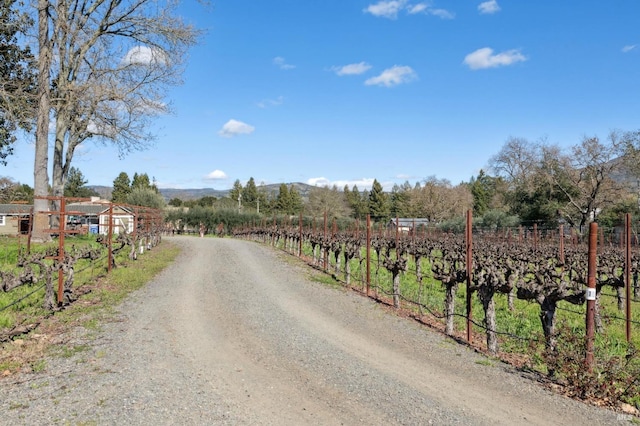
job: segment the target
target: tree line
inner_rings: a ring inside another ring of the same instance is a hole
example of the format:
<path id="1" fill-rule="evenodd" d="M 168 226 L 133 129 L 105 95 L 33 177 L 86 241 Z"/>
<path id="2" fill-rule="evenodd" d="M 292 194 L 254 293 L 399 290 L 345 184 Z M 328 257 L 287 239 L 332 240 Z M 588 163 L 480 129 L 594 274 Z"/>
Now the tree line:
<path id="1" fill-rule="evenodd" d="M 485 170 L 481 170 L 468 181 L 454 185 L 450 181 L 431 176 L 414 183 L 395 184 L 390 191 L 385 191 L 381 183 L 375 178 L 370 189 L 362 190 L 355 185 L 341 187 L 312 187 L 304 199 L 294 185 L 281 184 L 277 193 L 269 193 L 264 185 L 257 186 L 253 177 L 244 186 L 237 179 L 227 197 L 218 198 L 209 196 L 194 200 L 171 199 L 168 204 L 174 207 L 207 208 L 218 211 L 231 210 L 237 213 L 250 215 L 252 219 L 277 215 L 299 215 L 320 218 L 327 214 L 329 220 L 340 219 L 364 220 L 368 215 L 376 222 L 385 222 L 393 218 L 423 218 L 445 230 L 460 231 L 464 228 L 465 213 L 470 209 L 474 212 L 474 227 L 486 229 L 536 225 L 541 228 L 557 228 L 561 223 L 580 232 L 592 221 L 597 221 L 601 227 L 610 228 L 620 225 L 623 214 L 630 213 L 635 220 L 640 220 L 640 131 L 613 131 L 603 140 L 598 137 L 586 137 L 579 143 L 564 149 L 545 140 L 532 142 L 524 138 L 509 137 L 496 155 L 492 156 Z"/>

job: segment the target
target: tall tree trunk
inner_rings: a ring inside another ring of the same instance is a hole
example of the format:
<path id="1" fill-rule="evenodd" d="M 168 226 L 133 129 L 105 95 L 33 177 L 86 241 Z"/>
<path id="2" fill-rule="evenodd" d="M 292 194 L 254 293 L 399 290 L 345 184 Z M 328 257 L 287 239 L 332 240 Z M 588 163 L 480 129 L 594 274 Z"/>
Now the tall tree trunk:
<path id="1" fill-rule="evenodd" d="M 48 217 L 49 203 L 45 198 L 48 194 L 49 179 L 48 174 L 48 139 L 50 104 L 50 86 L 49 77 L 51 62 L 51 48 L 49 36 L 49 0 L 38 0 L 38 42 L 39 46 L 38 67 L 38 109 L 36 125 L 36 137 L 34 161 L 34 219 L 32 237 L 37 241 L 48 241 L 52 237 L 45 231 L 49 226 Z"/>

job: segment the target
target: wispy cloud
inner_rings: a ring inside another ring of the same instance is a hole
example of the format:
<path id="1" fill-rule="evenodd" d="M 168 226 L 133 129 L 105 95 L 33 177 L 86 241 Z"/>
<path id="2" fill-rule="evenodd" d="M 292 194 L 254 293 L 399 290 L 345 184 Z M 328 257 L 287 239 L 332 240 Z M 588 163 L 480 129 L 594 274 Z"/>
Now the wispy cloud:
<path id="1" fill-rule="evenodd" d="M 483 2 L 482 3 L 478 5 L 478 9 L 481 14 L 493 14 L 499 12 L 501 9 L 496 0 L 491 0 Z"/>
<path id="2" fill-rule="evenodd" d="M 423 14 L 436 16 L 442 19 L 453 19 L 455 14 L 444 9 L 432 8 L 427 3 L 423 2 L 414 4 L 409 2 L 408 0 L 382 0 L 377 3 L 368 6 L 362 11 L 377 17 L 381 17 L 394 20 L 397 19 L 399 13 L 402 11 L 412 15 L 419 14 Z"/>
<path id="3" fill-rule="evenodd" d="M 623 53 L 627 53 L 635 49 L 636 49 L 637 45 L 626 45 L 621 49 Z"/>
<path id="4" fill-rule="evenodd" d="M 208 174 L 203 178 L 206 180 L 226 180 L 228 177 L 226 173 L 224 171 L 216 169 Z"/>
<path id="5" fill-rule="evenodd" d="M 432 15 L 438 17 L 442 19 L 453 19 L 455 18 L 455 14 L 451 12 L 444 9 L 428 9 L 426 12 L 427 14 Z"/>
<path id="6" fill-rule="evenodd" d="M 330 69 L 335 72 L 338 76 L 353 75 L 359 75 L 364 73 L 373 67 L 364 61 L 359 63 L 350 64 L 342 66 L 335 66 Z"/>
<path id="7" fill-rule="evenodd" d="M 250 134 L 254 132 L 255 129 L 256 128 L 243 122 L 237 120 L 231 119 L 226 123 L 218 133 L 220 136 L 228 138 L 243 134 Z"/>
<path id="8" fill-rule="evenodd" d="M 285 70 L 290 70 L 296 68 L 296 66 L 291 64 L 286 63 L 285 58 L 281 57 L 275 57 L 273 60 L 273 64 L 279 67 L 280 69 Z"/>
<path id="9" fill-rule="evenodd" d="M 369 13 L 373 15 L 378 17 L 382 17 L 390 19 L 396 19 L 399 11 L 403 8 L 406 2 L 405 0 L 396 0 L 386 1 L 382 0 L 375 4 L 370 5 L 366 8 L 364 10 L 365 13 Z"/>
<path id="10" fill-rule="evenodd" d="M 477 50 L 467 55 L 464 60 L 465 64 L 474 70 L 481 69 L 492 68 L 511 65 L 518 62 L 526 61 L 528 59 L 517 49 L 515 49 L 495 54 L 494 53 L 493 49 L 486 47 Z"/>
<path id="11" fill-rule="evenodd" d="M 427 12 L 428 8 L 428 5 L 424 3 L 419 3 L 421 4 L 411 5 L 407 7 L 407 12 L 410 14 L 416 14 L 423 13 Z"/>
<path id="12" fill-rule="evenodd" d="M 274 99 L 268 99 L 262 100 L 256 103 L 256 105 L 260 108 L 264 109 L 265 108 L 278 106 L 283 104 L 284 100 L 283 96 L 279 96 L 278 98 Z"/>
<path id="13" fill-rule="evenodd" d="M 410 66 L 400 66 L 396 65 L 385 70 L 378 76 L 370 78 L 365 81 L 365 85 L 375 85 L 388 87 L 392 87 L 401 84 L 410 82 L 417 79 L 417 74 Z"/>

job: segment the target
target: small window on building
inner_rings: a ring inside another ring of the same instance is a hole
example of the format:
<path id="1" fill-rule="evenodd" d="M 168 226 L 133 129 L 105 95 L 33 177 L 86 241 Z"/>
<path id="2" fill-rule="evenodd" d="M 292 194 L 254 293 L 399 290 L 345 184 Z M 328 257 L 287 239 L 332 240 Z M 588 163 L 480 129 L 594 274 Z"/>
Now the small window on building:
<path id="1" fill-rule="evenodd" d="M 5 218 L 7 216 L 1 215 L 0 216 L 0 226 L 5 226 L 6 221 Z"/>

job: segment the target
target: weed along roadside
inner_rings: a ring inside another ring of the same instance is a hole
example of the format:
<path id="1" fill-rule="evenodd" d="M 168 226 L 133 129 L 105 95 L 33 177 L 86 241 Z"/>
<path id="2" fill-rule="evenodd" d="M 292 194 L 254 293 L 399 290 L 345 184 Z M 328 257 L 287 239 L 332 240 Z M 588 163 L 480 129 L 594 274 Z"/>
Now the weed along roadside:
<path id="1" fill-rule="evenodd" d="M 11 296 L 15 300 L 24 299 L 0 313 L 0 336 L 6 336 L 0 344 L 0 376 L 7 377 L 20 373 L 38 372 L 47 369 L 47 356 L 60 356 L 67 357 L 86 350 L 86 345 L 76 346 L 68 341 L 74 329 L 83 329 L 90 333 L 99 330 L 103 321 L 108 321 L 114 315 L 114 308 L 130 294 L 143 286 L 174 261 L 180 249 L 169 241 L 163 242 L 139 255 L 134 261 L 123 251 L 115 256 L 117 267 L 107 273 L 105 265 L 98 262 L 85 265 L 74 274 L 75 282 L 74 293 L 76 300 L 53 311 L 42 308 L 44 289 L 40 289 L 32 294 L 32 287 L 38 287 L 39 283 L 20 287 L 21 293 L 0 293 L 5 299 L 0 299 L 0 307 L 10 305 L 6 302 L 6 295 Z M 16 330 L 25 330 L 24 334 L 16 334 Z"/>

